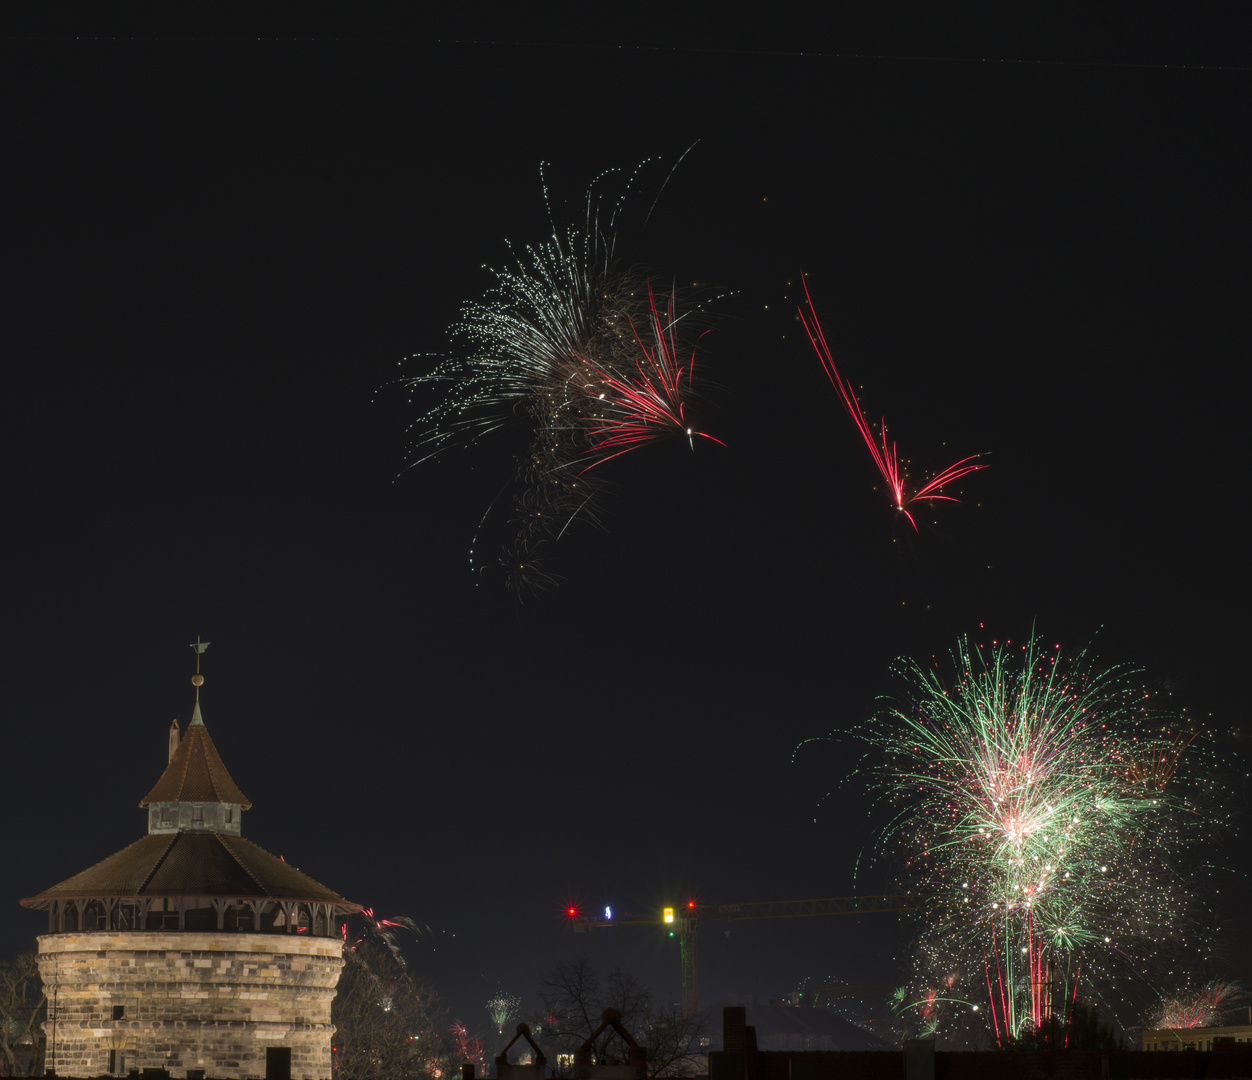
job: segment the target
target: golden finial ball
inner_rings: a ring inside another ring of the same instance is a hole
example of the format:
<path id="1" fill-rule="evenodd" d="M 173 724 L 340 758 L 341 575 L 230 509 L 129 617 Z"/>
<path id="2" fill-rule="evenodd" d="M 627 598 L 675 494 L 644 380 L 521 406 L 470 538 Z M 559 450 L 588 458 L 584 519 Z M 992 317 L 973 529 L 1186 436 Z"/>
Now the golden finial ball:
<path id="1" fill-rule="evenodd" d="M 197 673 L 198 674 L 193 675 L 191 679 L 192 685 L 198 688 L 203 684 L 204 680 L 203 676 Z"/>

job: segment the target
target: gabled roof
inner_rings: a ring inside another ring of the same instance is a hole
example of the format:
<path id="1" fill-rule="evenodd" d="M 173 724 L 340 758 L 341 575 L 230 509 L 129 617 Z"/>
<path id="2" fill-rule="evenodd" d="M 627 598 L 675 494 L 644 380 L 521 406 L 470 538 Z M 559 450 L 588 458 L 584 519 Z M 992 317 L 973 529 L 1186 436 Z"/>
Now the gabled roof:
<path id="1" fill-rule="evenodd" d="M 220 802 L 240 805 L 242 809 L 249 809 L 251 804 L 231 778 L 201 719 L 197 700 L 193 717 L 172 759 L 154 787 L 138 805 L 143 809 L 152 803 L 195 802 Z"/>
<path id="2" fill-rule="evenodd" d="M 329 903 L 354 911 L 361 909 L 292 866 L 241 837 L 209 832 L 183 832 L 145 836 L 122 850 L 36 896 L 20 901 L 26 907 L 41 907 L 54 900 L 65 899 L 191 896 L 248 899 L 266 899 Z"/>

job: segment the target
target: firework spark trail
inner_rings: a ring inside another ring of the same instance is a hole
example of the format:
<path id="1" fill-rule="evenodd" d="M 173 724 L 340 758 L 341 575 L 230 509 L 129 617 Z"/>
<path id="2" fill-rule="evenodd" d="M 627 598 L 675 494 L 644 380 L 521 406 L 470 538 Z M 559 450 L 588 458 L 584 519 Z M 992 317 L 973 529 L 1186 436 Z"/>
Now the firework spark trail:
<path id="1" fill-rule="evenodd" d="M 501 560 L 508 574 L 534 583 L 555 580 L 537 569 L 536 550 L 561 538 L 576 517 L 595 521 L 594 505 L 604 483 L 589 469 L 667 435 L 714 437 L 695 431 L 688 418 L 701 307 L 697 302 L 681 315 L 674 291 L 662 309 L 647 278 L 615 266 L 613 232 L 627 192 L 621 195 L 610 213 L 602 213 L 596 187 L 604 173 L 588 189 L 585 227 L 554 228 L 548 241 L 525 247 L 505 269 L 491 269 L 496 282 L 483 299 L 465 305 L 451 335 L 464 347 L 426 373 L 404 381 L 411 390 L 435 389 L 440 398 L 411 424 L 410 468 L 456 445 L 473 443 L 520 420 L 531 427 L 530 449 L 518 460 L 515 482 L 520 492 L 514 499 L 516 538 Z M 625 185 L 628 193 L 639 168 Z"/>
<path id="2" fill-rule="evenodd" d="M 653 344 L 650 348 L 632 321 L 633 340 L 637 346 L 633 367 L 620 372 L 588 362 L 585 386 L 597 402 L 603 402 L 603 411 L 596 410 L 586 428 L 587 453 L 599 455 L 593 465 L 612 459 L 664 434 L 684 433 L 690 443 L 696 435 L 724 445 L 721 440 L 690 427 L 685 413 L 694 374 L 697 341 L 686 364 L 680 363 L 674 293 L 669 296 L 664 318 L 659 310 L 651 282 L 647 282 L 648 324 Z"/>
<path id="3" fill-rule="evenodd" d="M 384 943 L 401 970 L 407 973 L 407 964 L 396 931 L 402 930 L 409 931 L 417 941 L 430 932 L 428 927 L 423 927 L 409 916 L 400 916 L 390 919 L 375 916 L 374 908 L 362 908 L 357 916 L 345 920 L 340 928 L 345 951 L 354 951 L 368 939 L 373 939 Z M 358 918 L 363 925 L 358 935 L 349 928 L 353 918 Z"/>
<path id="4" fill-rule="evenodd" d="M 449 1029 L 449 1033 L 452 1039 L 457 1061 L 472 1064 L 480 1068 L 485 1067 L 486 1051 L 484 1036 L 471 1033 L 463 1022 L 459 1019 L 455 1019 Z"/>
<path id="5" fill-rule="evenodd" d="M 1203 831 L 1195 797 L 1204 783 L 1181 777 L 1177 754 L 1171 764 L 1169 786 L 1135 768 L 1143 754 L 1156 758 L 1160 744 L 1179 747 L 1193 742 L 1174 733 L 1140 739 L 1147 726 L 1162 720 L 1124 671 L 1097 671 L 1082 654 L 1068 663 L 1033 640 L 1016 651 L 998 645 L 986 654 L 963 641 L 954 654 L 956 676 L 949 684 L 935 667 L 903 663 L 904 699 L 879 711 L 857 734 L 883 762 L 867 770 L 892 812 L 881 838 L 882 847 L 903 853 L 908 887 L 934 898 L 918 943 L 919 979 L 907 1004 L 928 1028 L 938 999 L 986 1003 L 997 1040 L 1011 1041 L 1053 1019 L 1053 998 L 1076 992 L 1080 963 L 1089 993 L 1108 996 L 1117 981 L 1145 977 L 1180 947 L 1197 959 L 1203 952 L 1204 930 L 1193 916 L 1194 886 L 1178 862 Z M 935 986 L 955 988 L 936 999 Z"/>
<path id="6" fill-rule="evenodd" d="M 497 1027 L 498 1033 L 502 1034 L 505 1026 L 517 1016 L 520 1005 L 520 999 L 514 995 L 499 990 L 493 997 L 486 1002 L 486 1008 L 492 1023 Z"/>
<path id="7" fill-rule="evenodd" d="M 907 507 L 918 500 L 938 500 L 960 502 L 958 498 L 940 493 L 942 488 L 972 473 L 988 467 L 986 463 L 976 463 L 977 454 L 968 456 L 942 470 L 915 491 L 907 491 L 907 471 L 901 468 L 896 444 L 888 441 L 885 418 L 880 420 L 880 437 L 876 438 L 870 423 L 866 420 L 852 385 L 840 375 L 811 300 L 806 281 L 802 278 L 808 312 L 802 306 L 798 310 L 802 324 L 829 380 L 838 392 L 846 410 L 856 426 L 878 470 L 890 490 L 893 504 L 905 516 L 916 531 L 917 524 Z"/>
<path id="8" fill-rule="evenodd" d="M 1173 997 L 1162 1002 L 1149 1018 L 1147 1027 L 1154 1030 L 1216 1026 L 1223 1022 L 1234 1008 L 1242 1006 L 1247 999 L 1243 987 L 1239 982 L 1216 979 L 1210 981 L 1192 993 Z"/>

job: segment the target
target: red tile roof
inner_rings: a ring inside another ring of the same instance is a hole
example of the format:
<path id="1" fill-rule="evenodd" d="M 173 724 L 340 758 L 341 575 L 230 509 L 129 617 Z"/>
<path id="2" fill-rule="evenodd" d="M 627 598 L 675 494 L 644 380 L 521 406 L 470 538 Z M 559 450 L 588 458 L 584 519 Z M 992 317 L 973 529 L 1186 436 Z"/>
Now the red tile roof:
<path id="1" fill-rule="evenodd" d="M 189 726 L 179 745 L 176 753 L 154 787 L 139 804 L 144 809 L 151 803 L 180 802 L 216 802 L 236 804 L 247 810 L 252 806 L 231 778 L 204 725 L 193 721 Z"/>
<path id="2" fill-rule="evenodd" d="M 197 896 L 222 898 L 296 900 L 336 904 L 348 910 L 360 910 L 360 906 L 343 898 L 302 872 L 241 837 L 208 832 L 181 832 L 167 835 L 149 835 L 40 894 L 22 901 L 23 906 L 40 907 L 52 900 L 115 897 Z"/>

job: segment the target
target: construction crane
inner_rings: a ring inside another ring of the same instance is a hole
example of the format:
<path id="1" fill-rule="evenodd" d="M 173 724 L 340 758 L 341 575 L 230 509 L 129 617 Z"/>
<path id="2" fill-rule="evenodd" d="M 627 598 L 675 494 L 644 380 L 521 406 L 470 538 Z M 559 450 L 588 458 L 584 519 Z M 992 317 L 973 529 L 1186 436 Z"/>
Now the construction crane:
<path id="1" fill-rule="evenodd" d="M 638 917 L 631 915 L 615 918 L 608 907 L 603 915 L 589 915 L 572 906 L 566 909 L 566 915 L 576 933 L 620 926 L 659 926 L 669 928 L 670 935 L 679 938 L 683 1015 L 690 1016 L 698 1011 L 697 933 L 701 922 L 725 922 L 752 919 L 765 919 L 896 912 L 921 909 L 924 898 L 905 895 L 871 895 L 788 901 L 765 901 L 707 906 L 690 899 L 680 908 L 664 907 L 659 917 Z"/>

